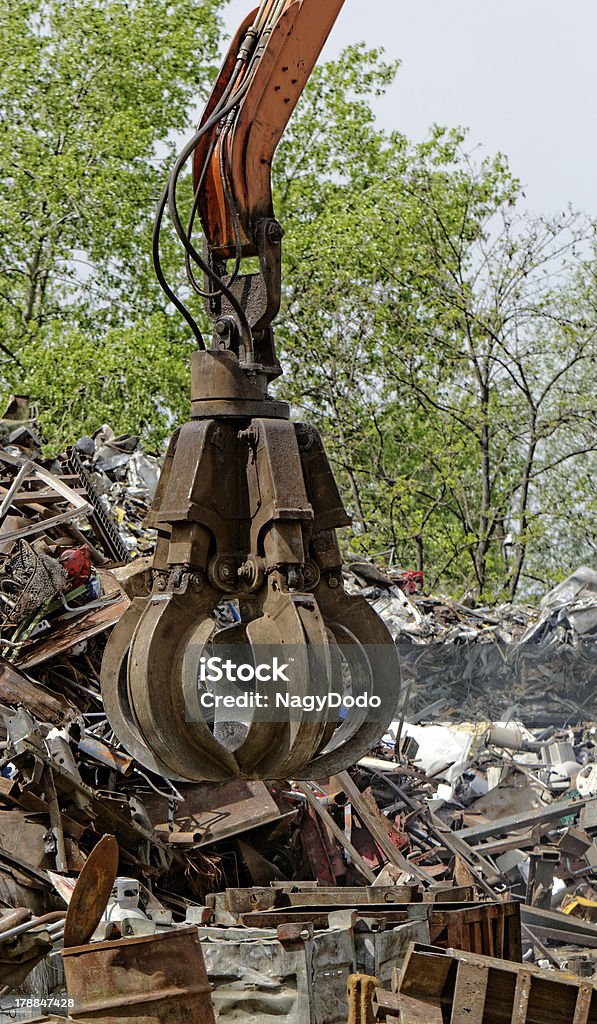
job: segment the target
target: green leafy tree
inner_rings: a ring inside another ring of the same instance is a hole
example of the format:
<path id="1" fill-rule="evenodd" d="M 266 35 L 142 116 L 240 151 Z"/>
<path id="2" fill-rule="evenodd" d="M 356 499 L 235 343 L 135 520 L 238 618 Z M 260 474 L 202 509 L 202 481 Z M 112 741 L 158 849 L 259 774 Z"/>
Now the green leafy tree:
<path id="1" fill-rule="evenodd" d="M 316 70 L 279 148 L 274 170 L 277 214 L 284 224 L 284 303 L 277 331 L 287 376 L 277 386 L 321 431 L 353 516 L 352 549 L 371 552 L 391 549 L 397 561 L 425 569 L 432 585 L 511 597 L 530 581 L 559 573 L 591 555 L 591 502 L 585 487 L 596 455 L 593 390 L 595 359 L 595 281 L 588 255 L 595 227 L 577 214 L 543 220 L 521 215 L 522 193 L 504 158 L 482 159 L 467 152 L 466 133 L 435 127 L 420 145 L 377 127 L 371 102 L 392 82 L 398 66 L 358 46 Z M 175 0 L 166 8 L 152 0 L 8 1 L 1 30 L 0 93 L 5 110 L 0 156 L 5 192 L 0 213 L 0 374 L 6 389 L 28 389 L 39 402 L 43 432 L 53 448 L 106 421 L 161 444 L 174 422 L 187 414 L 189 336 L 184 324 L 168 308 L 154 281 L 149 254 L 153 210 L 178 140 L 214 72 L 222 0 Z M 166 242 L 165 262 L 171 278 L 183 270 Z M 563 556 L 556 567 L 549 539 L 556 537 Z"/>
<path id="2" fill-rule="evenodd" d="M 27 348 L 23 355 L 24 372 L 32 395 L 38 396 L 38 422 L 48 452 L 63 450 L 65 443 L 94 432 L 105 421 L 118 433 L 141 434 L 148 450 L 160 453 L 175 424 L 189 417 L 188 359 L 194 346 L 190 341 L 185 344 L 177 335 L 172 318 L 159 312 L 133 326 L 113 326 L 95 335 L 82 328 L 50 332 L 43 344 Z"/>
<path id="3" fill-rule="evenodd" d="M 586 253 L 594 228 L 585 218 L 570 213 L 550 220 L 520 214 L 521 188 L 502 157 L 478 159 L 467 154 L 465 133 L 434 128 L 426 142 L 412 146 L 403 136 L 376 131 L 369 99 L 372 90 L 384 88 L 394 71 L 376 54 L 352 48 L 337 64 L 319 68 L 286 140 L 277 171 L 278 196 L 286 229 L 286 298 L 280 334 L 290 378 L 283 387 L 293 403 L 321 428 L 344 485 L 354 519 L 352 546 L 371 552 L 392 549 L 399 561 L 427 570 L 433 586 L 471 588 L 484 596 L 514 596 L 525 576 L 525 565 L 542 542 L 549 512 L 548 490 L 563 471 L 571 473 L 595 446 L 592 392 L 588 385 L 595 358 L 595 325 L 578 298 Z"/>
<path id="4" fill-rule="evenodd" d="M 87 330 L 104 345 L 107 328 L 130 325 L 164 306 L 150 266 L 150 236 L 153 213 L 173 151 L 175 134 L 187 130 L 198 98 L 204 95 L 215 73 L 222 0 L 112 0 L 7 0 L 0 25 L 0 101 L 4 111 L 0 139 L 0 171 L 4 186 L 0 206 L 0 350 L 4 356 L 0 369 L 6 388 L 22 388 L 29 383 L 24 369 L 45 358 L 44 347 L 68 336 L 73 365 L 88 352 L 77 348 Z M 149 329 L 135 333 L 136 347 L 155 348 Z"/>

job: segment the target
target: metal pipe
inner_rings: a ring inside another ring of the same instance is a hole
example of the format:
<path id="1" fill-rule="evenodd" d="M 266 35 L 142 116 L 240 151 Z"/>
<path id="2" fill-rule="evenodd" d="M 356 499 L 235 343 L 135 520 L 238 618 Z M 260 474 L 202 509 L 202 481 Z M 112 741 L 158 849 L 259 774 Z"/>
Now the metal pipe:
<path id="1" fill-rule="evenodd" d="M 10 929 L 30 920 L 32 916 L 32 912 L 31 909 L 23 907 L 17 907 L 15 908 L 9 908 L 8 911 L 0 921 L 0 932 Z"/>
<path id="2" fill-rule="evenodd" d="M 55 911 L 16 926 L 0 933 L 0 942 L 4 942 L 8 939 L 24 933 L 40 926 L 59 920 L 62 922 L 66 916 L 66 911 Z"/>
<path id="3" fill-rule="evenodd" d="M 272 0 L 263 0 L 258 11 L 255 19 L 250 29 L 251 32 L 258 33 L 261 31 L 262 24 L 264 19 L 267 15 L 268 8 L 271 8 Z"/>
<path id="4" fill-rule="evenodd" d="M 51 934 L 53 934 L 64 930 L 65 924 L 65 920 L 61 920 L 47 926 L 47 931 Z"/>

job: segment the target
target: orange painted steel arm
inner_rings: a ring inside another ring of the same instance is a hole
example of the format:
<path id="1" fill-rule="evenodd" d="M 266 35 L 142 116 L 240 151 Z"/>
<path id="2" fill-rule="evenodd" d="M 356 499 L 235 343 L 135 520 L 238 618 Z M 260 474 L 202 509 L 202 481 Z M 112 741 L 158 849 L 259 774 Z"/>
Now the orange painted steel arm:
<path id="1" fill-rule="evenodd" d="M 221 128 L 215 128 L 198 144 L 194 160 L 195 189 L 199 186 L 198 209 L 208 247 L 216 258 L 228 258 L 236 253 L 236 237 L 225 194 L 226 185 L 238 213 L 243 257 L 258 254 L 254 232 L 259 219 L 273 217 L 271 186 L 271 168 L 274 152 L 345 0 L 287 0 L 260 54 L 241 69 L 231 91 L 231 98 L 241 90 L 242 97 L 230 123 L 221 134 Z M 234 37 L 201 122 L 205 123 L 231 81 L 242 44 L 255 19 L 255 10 L 245 20 Z M 217 140 L 202 180 L 201 173 L 217 136 Z M 276 0 L 272 0 L 267 10 L 272 10 Z M 248 89 L 246 75 L 251 78 Z"/>

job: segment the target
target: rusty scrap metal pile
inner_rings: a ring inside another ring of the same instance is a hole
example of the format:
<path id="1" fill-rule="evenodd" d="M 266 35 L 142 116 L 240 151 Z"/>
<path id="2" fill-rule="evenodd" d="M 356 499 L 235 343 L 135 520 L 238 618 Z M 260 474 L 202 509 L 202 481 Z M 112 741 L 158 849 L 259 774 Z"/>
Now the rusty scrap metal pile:
<path id="1" fill-rule="evenodd" d="M 141 981 L 163 957 L 195 964 L 170 985 L 190 1020 L 313 1022 L 444 1020 L 466 1010 L 469 1020 L 538 1020 L 548 992 L 563 1021 L 597 1021 L 593 981 L 597 963 L 597 733 L 590 703 L 597 610 L 595 574 L 583 568 L 545 597 L 540 607 L 480 609 L 406 590 L 403 574 L 361 562 L 344 567 L 345 588 L 363 595 L 384 619 L 400 652 L 404 677 L 399 715 L 383 738 L 351 771 L 312 781 L 189 783 L 174 781 L 144 767 L 117 742 L 105 713 L 99 681 L 102 654 L 111 629 L 134 600 L 139 572 L 153 551 L 154 535 L 144 524 L 159 472 L 159 461 L 144 454 L 135 437 L 116 438 L 107 426 L 59 458 L 42 460 L 34 426 L 17 398 L 6 412 L 0 456 L 0 708 L 4 725 L 0 769 L 0 967 L 3 1004 L 26 1020 L 35 1005 L 65 1007 L 74 1019 L 128 1019 L 135 1001 L 155 1000 L 153 1020 L 173 1020 L 165 990 L 149 996 Z M 497 990 L 510 993 L 512 1011 L 494 1006 Z M 109 857 L 97 843 L 109 834 L 117 838 Z M 234 621 L 234 609 L 221 604 L 218 622 Z M 141 972 L 122 971 L 124 949 Z M 514 1016 L 522 992 L 527 1016 Z M 64 908 L 75 899 L 69 931 Z M 564 685 L 574 670 L 577 687 Z"/>
<path id="2" fill-rule="evenodd" d="M 412 593 L 404 592 L 404 573 L 387 571 L 360 562 L 350 563 L 349 591 L 364 594 L 391 631 L 400 654 L 405 701 L 411 714 L 444 716 L 461 721 L 517 715 L 531 726 L 565 725 L 597 719 L 597 702 L 595 687 L 597 660 L 597 572 L 584 566 L 546 594 L 538 605 L 517 606 L 509 604 L 489 607 L 467 606 L 453 599 L 423 594 L 411 587 Z"/>
<path id="3" fill-rule="evenodd" d="M 362 562 L 343 567 L 337 529 L 350 523 L 317 430 L 290 420 L 290 407 L 267 392 L 281 372 L 272 326 L 281 304 L 282 228 L 274 216 L 270 176 L 274 152 L 344 1 L 264 0 L 236 32 L 199 126 L 178 157 L 160 200 L 152 253 L 158 281 L 198 341 L 191 358 L 191 419 L 174 431 L 163 465 L 106 425 L 60 456 L 45 461 L 25 396 L 13 396 L 1 422 L 0 452 L 0 1009 L 14 1019 L 57 1009 L 43 1020 L 183 1024 L 371 1024 L 375 1019 L 410 1024 L 597 1023 L 597 768 L 594 653 L 597 630 L 597 574 L 584 567 L 545 596 L 540 609 L 479 608 L 417 593 L 421 573 L 386 571 Z M 286 697 L 329 696 L 337 686 L 340 703 L 271 720 L 257 712 L 240 720 L 205 713 L 198 684 L 203 656 L 227 643 L 296 650 Z M 167 282 L 160 258 L 160 231 L 167 211 L 182 246 L 189 287 L 202 298 L 214 331 L 210 349 L 190 310 Z M 194 196 L 187 211 L 176 185 L 192 159 Z M 356 701 L 374 695 L 380 703 L 375 722 Z"/>

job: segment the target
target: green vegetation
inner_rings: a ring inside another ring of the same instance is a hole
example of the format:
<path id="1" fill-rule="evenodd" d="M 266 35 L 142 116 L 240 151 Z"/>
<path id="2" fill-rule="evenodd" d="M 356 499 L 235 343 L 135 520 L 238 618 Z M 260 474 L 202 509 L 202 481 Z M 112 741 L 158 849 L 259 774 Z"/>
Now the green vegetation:
<path id="1" fill-rule="evenodd" d="M 433 128 L 426 143 L 414 145 L 400 135 L 377 131 L 370 105 L 370 94 L 387 86 L 395 70 L 375 54 L 352 47 L 338 64 L 317 69 L 307 97 L 292 123 L 276 166 L 278 209 L 286 230 L 285 306 L 278 333 L 289 372 L 282 387 L 298 411 L 322 430 L 354 520 L 353 547 L 371 553 L 392 549 L 399 563 L 426 570 L 432 588 L 471 589 L 487 598 L 514 597 L 522 582 L 550 579 L 592 555 L 593 490 L 587 486 L 597 447 L 594 406 L 596 278 L 588 258 L 593 250 L 594 224 L 571 212 L 549 219 L 521 213 L 523 195 L 503 156 L 488 159 L 468 154 L 465 132 Z"/>
<path id="2" fill-rule="evenodd" d="M 117 430 L 139 427 L 156 442 L 165 439 L 173 410 L 182 413 L 190 342 L 176 317 L 163 317 L 164 302 L 151 267 L 150 242 L 154 210 L 163 185 L 166 164 L 171 164 L 182 133 L 190 129 L 198 100 L 205 97 L 217 72 L 221 0 L 173 0 L 167 5 L 158 0 L 7 0 L 0 24 L 0 104 L 5 112 L 0 131 L 0 168 L 4 186 L 0 202 L 0 373 L 5 390 L 29 390 L 40 406 L 46 441 L 58 447 L 109 418 Z"/>
<path id="3" fill-rule="evenodd" d="M 284 304 L 276 332 L 286 374 L 277 387 L 297 413 L 320 428 L 354 522 L 350 548 L 370 553 L 393 550 L 396 562 L 426 570 L 429 585 L 458 593 L 471 588 L 485 599 L 508 598 L 558 578 L 594 554 L 594 480 L 597 448 L 594 411 L 595 305 L 594 223 L 572 211 L 546 219 L 524 213 L 524 195 L 505 158 L 471 153 L 465 132 L 434 127 L 423 144 L 378 129 L 371 100 L 391 83 L 398 69 L 379 54 L 351 46 L 338 61 L 318 68 L 280 146 L 275 168 L 276 211 L 284 226 Z M 187 416 L 189 338 L 185 326 L 159 295 L 149 260 L 152 213 L 175 147 L 214 77 L 223 2 L 172 1 L 167 10 L 155 0 L 69 0 L 65 3 L 8 0 L 1 30 L 0 93 L 5 110 L 0 157 L 5 188 L 0 211 L 0 372 L 5 392 L 29 390 L 40 406 L 42 428 L 50 447 L 61 446 L 107 421 L 118 431 L 141 431 L 152 447 L 162 444 L 173 423 Z M 182 269 L 167 248 L 165 263 L 180 278 Z"/>

